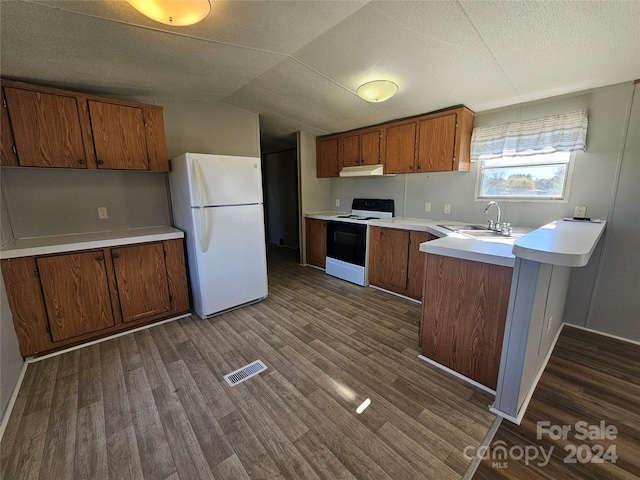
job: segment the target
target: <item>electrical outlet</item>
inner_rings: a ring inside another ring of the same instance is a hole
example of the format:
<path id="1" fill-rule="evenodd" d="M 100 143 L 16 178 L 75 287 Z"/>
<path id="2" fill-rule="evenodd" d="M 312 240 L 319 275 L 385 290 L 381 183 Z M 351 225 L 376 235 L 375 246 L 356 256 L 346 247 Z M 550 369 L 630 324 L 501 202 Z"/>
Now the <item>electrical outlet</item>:
<path id="1" fill-rule="evenodd" d="M 574 217 L 586 217 L 587 206 L 576 206 L 574 210 Z"/>
<path id="2" fill-rule="evenodd" d="M 431 203 L 427 202 L 425 202 L 425 212 L 430 212 L 431 210 Z"/>
<path id="3" fill-rule="evenodd" d="M 97 208 L 98 212 L 98 218 L 101 219 L 108 219 L 108 214 L 107 207 L 99 207 Z"/>
<path id="4" fill-rule="evenodd" d="M 341 199 L 337 198 L 335 200 L 335 206 L 338 207 L 340 206 L 340 200 Z"/>
<path id="5" fill-rule="evenodd" d="M 444 204 L 444 214 L 450 214 L 451 212 L 451 205 L 449 204 Z"/>

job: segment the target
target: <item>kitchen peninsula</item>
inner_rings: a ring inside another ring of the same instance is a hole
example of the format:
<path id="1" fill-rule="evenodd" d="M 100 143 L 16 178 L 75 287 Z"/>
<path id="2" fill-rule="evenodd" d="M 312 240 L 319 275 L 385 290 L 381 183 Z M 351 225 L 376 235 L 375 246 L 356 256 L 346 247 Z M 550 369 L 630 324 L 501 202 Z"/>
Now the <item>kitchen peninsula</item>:
<path id="1" fill-rule="evenodd" d="M 479 247 L 477 243 L 485 240 L 469 239 L 461 240 L 452 236 L 421 244 L 420 250 L 428 255 L 470 260 L 490 265 L 511 266 L 513 271 L 501 350 L 499 372 L 496 389 L 496 400 L 491 410 L 495 413 L 517 423 L 522 417 L 562 325 L 562 319 L 567 291 L 572 268 L 586 266 L 604 231 L 606 222 L 578 222 L 558 220 L 513 240 L 512 252 L 508 252 L 497 244 L 489 244 Z M 428 260 L 425 270 L 425 295 L 435 287 L 428 282 L 431 264 Z M 494 273 L 487 281 L 500 282 L 499 276 Z M 456 292 L 450 292 L 449 300 L 454 301 Z M 424 320 L 426 300 L 423 304 L 423 324 Z M 484 255 L 479 249 L 488 250 Z"/>

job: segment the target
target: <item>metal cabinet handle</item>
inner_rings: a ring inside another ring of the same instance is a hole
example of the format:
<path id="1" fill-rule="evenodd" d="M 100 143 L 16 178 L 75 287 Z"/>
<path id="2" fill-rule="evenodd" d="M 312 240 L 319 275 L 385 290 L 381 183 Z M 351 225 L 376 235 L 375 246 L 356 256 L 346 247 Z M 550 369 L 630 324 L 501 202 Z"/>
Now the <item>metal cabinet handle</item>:
<path id="1" fill-rule="evenodd" d="M 77 161 L 79 162 L 77 163 L 81 164 L 85 164 L 85 160 L 83 159 L 81 159 Z"/>
<path id="2" fill-rule="evenodd" d="M 119 254 L 117 253 L 112 253 L 112 258 L 119 258 Z"/>
<path id="3" fill-rule="evenodd" d="M 96 258 L 97 261 L 101 261 L 105 258 L 101 255 L 98 255 Z"/>
<path id="4" fill-rule="evenodd" d="M 99 160 L 97 161 L 98 165 L 103 165 L 104 163 L 104 161 L 103 160 Z"/>

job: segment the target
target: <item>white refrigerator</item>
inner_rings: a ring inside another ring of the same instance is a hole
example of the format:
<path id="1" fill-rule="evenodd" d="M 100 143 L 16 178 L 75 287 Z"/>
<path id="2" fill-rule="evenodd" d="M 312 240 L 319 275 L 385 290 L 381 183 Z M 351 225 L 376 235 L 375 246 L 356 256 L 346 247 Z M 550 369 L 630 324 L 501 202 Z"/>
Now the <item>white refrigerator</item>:
<path id="1" fill-rule="evenodd" d="M 261 158 L 186 153 L 172 160 L 169 176 L 174 222 L 175 226 L 185 232 L 187 255 L 193 300 L 193 309 L 202 318 L 207 318 L 233 308 L 260 300 L 267 296 L 267 275 L 262 186 Z"/>

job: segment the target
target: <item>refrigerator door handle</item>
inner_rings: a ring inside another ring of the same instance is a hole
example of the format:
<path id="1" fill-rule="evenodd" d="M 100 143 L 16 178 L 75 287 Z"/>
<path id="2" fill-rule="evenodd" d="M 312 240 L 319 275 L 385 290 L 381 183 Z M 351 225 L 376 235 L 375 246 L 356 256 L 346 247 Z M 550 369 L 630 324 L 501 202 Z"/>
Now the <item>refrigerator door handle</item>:
<path id="1" fill-rule="evenodd" d="M 198 198 L 200 218 L 200 247 L 202 253 L 206 253 L 208 246 L 206 241 L 207 239 L 207 226 L 204 202 L 204 193 L 203 188 L 202 175 L 199 163 L 197 159 L 193 159 L 193 163 L 197 186 L 198 188 Z"/>

